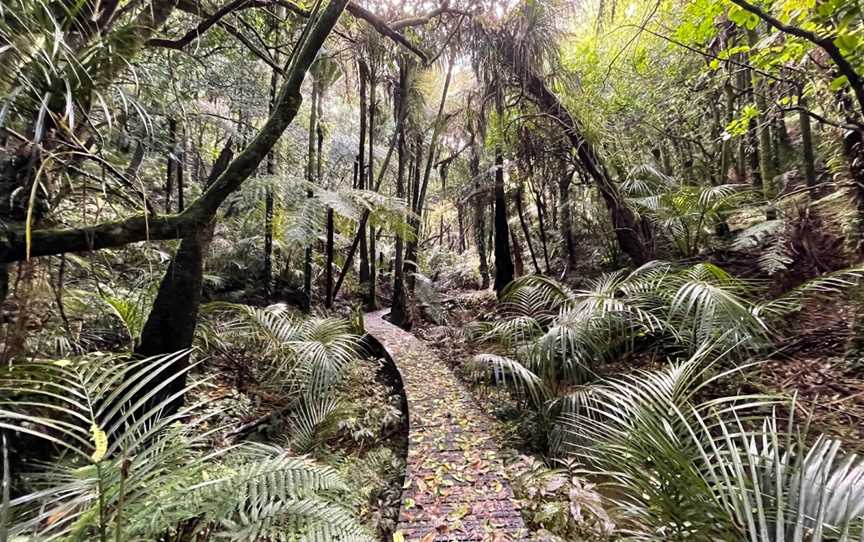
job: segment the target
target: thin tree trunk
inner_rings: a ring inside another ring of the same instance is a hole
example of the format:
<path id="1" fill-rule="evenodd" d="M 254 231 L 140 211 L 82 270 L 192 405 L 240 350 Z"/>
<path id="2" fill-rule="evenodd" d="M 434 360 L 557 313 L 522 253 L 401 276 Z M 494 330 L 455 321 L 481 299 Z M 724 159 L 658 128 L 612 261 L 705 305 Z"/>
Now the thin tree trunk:
<path id="1" fill-rule="evenodd" d="M 367 64 L 362 60 L 358 62 L 359 71 L 360 113 L 360 127 L 358 161 L 359 174 L 358 179 L 358 189 L 366 189 L 367 168 L 365 157 L 366 147 L 368 108 L 367 85 L 369 75 Z M 368 299 L 370 272 L 368 256 L 368 245 L 366 233 L 366 223 L 359 225 L 359 247 L 360 251 L 359 260 L 360 267 L 359 278 L 362 298 Z"/>
<path id="2" fill-rule="evenodd" d="M 768 107 L 765 95 L 767 89 L 761 78 L 754 70 L 750 70 L 751 79 L 750 84 L 756 105 L 762 116 L 761 120 L 757 123 L 758 158 L 759 174 L 761 178 L 761 188 L 767 194 L 773 191 L 772 183 L 775 176 L 773 166 L 775 160 L 770 131 L 771 120 L 768 116 Z M 752 48 L 758 40 L 757 32 L 750 30 L 747 34 Z"/>
<path id="3" fill-rule="evenodd" d="M 457 212 L 458 234 L 458 243 L 459 253 L 461 254 L 465 252 L 467 248 L 466 245 L 466 241 L 464 229 L 464 208 L 461 202 L 456 205 Z"/>
<path id="4" fill-rule="evenodd" d="M 370 188 L 374 187 L 374 145 L 376 98 L 377 77 L 372 73 L 369 79 L 370 87 L 369 116 L 368 137 L 369 144 L 368 149 L 369 154 L 368 159 L 368 184 Z M 365 301 L 366 308 L 371 311 L 377 309 L 376 294 L 377 277 L 376 238 L 373 224 L 370 224 L 369 243 L 369 255 L 370 279 L 369 283 L 368 296 Z"/>
<path id="5" fill-rule="evenodd" d="M 541 246 L 543 253 L 546 274 L 551 276 L 551 269 L 546 231 L 545 210 L 545 203 L 543 200 L 543 190 L 535 188 L 532 182 L 532 190 L 537 211 L 538 217 L 539 234 L 541 242 Z"/>
<path id="6" fill-rule="evenodd" d="M 321 86 L 317 80 L 313 80 L 308 134 L 308 150 L 307 155 L 306 178 L 310 186 L 307 192 L 307 197 L 311 198 L 315 195 L 310 187 L 316 184 L 316 174 L 317 168 L 315 164 L 318 121 L 318 109 L 317 104 Z M 311 309 L 312 299 L 312 261 L 313 245 L 312 240 L 308 240 L 304 253 L 303 286 L 303 310 L 308 313 Z"/>
<path id="7" fill-rule="evenodd" d="M 185 124 L 184 126 L 184 131 L 181 137 L 177 159 L 177 196 L 178 212 L 182 213 L 185 209 L 184 188 L 184 177 L 186 154 Z"/>
<path id="8" fill-rule="evenodd" d="M 414 215 L 408 224 L 414 229 L 414 239 L 410 239 L 406 244 L 405 264 L 405 281 L 409 297 L 414 295 L 416 282 L 415 278 L 418 241 L 421 233 L 421 218 L 417 212 L 420 189 L 421 177 L 421 171 L 423 156 L 422 136 L 418 134 L 414 145 L 415 149 L 412 178 L 413 180 L 411 190 L 411 209 Z"/>
<path id="9" fill-rule="evenodd" d="M 405 286 L 404 251 L 404 241 L 401 235 L 396 235 L 395 247 L 394 280 L 391 314 L 391 323 L 406 329 L 410 328 L 410 311 L 408 311 Z M 396 198 L 405 198 L 405 179 L 406 159 L 405 134 L 404 123 L 400 123 L 397 139 L 397 163 L 396 186 Z M 408 80 L 408 67 L 403 59 L 399 63 L 399 84 L 395 98 L 397 117 L 401 118 L 403 109 L 407 108 Z"/>
<path id="10" fill-rule="evenodd" d="M 326 234 L 327 238 L 326 245 L 325 291 L 325 307 L 329 309 L 333 307 L 333 277 L 334 255 L 334 212 L 332 208 L 328 208 L 326 216 Z"/>
<path id="11" fill-rule="evenodd" d="M 481 279 L 480 289 L 489 289 L 490 281 L 486 250 L 486 222 L 485 218 L 486 200 L 486 192 L 482 189 L 479 162 L 479 156 L 473 133 L 469 157 L 469 173 L 473 180 L 473 191 L 472 202 L 475 244 L 479 260 L 479 272 Z"/>
<path id="12" fill-rule="evenodd" d="M 168 128 L 168 140 L 169 152 L 167 157 L 166 168 L 165 197 L 165 210 L 166 214 L 172 213 L 171 204 L 171 200 L 173 189 L 173 183 L 175 175 L 174 166 L 175 168 L 175 161 L 174 154 L 176 150 L 176 139 L 177 123 L 175 119 L 170 118 Z"/>
<path id="13" fill-rule="evenodd" d="M 573 266 L 576 262 L 576 251 L 575 242 L 572 229 L 572 215 L 571 206 L 570 189 L 572 182 L 572 173 L 568 172 L 559 179 L 558 186 L 559 191 L 558 206 L 558 223 L 562 246 L 565 252 L 565 256 L 568 266 Z"/>
<path id="14" fill-rule="evenodd" d="M 271 177 L 268 181 L 265 199 L 264 252 L 263 273 L 265 300 L 269 303 L 273 298 L 273 275 L 272 270 L 274 202 L 274 197 L 272 187 L 276 173 L 276 158 L 274 149 L 271 149 L 267 156 L 266 169 L 267 174 Z M 269 103 L 268 104 L 268 114 L 272 115 L 274 105 L 277 99 L 279 76 L 277 70 L 271 70 Z M 280 34 L 278 25 L 273 24 L 272 29 L 278 42 Z M 274 59 L 278 64 L 279 54 L 278 49 L 274 51 Z"/>
<path id="15" fill-rule="evenodd" d="M 514 265 L 515 276 L 524 276 L 525 272 L 524 265 L 523 251 L 517 235 L 516 230 L 510 230 L 510 236 L 512 243 L 512 250 Z"/>
<path id="16" fill-rule="evenodd" d="M 496 145 L 495 150 L 494 222 L 495 226 L 494 246 L 495 262 L 495 275 L 494 288 L 499 298 L 504 290 L 514 280 L 514 266 L 510 249 L 509 236 L 509 229 L 504 181 L 503 160 L 503 152 L 500 145 Z"/>
<path id="17" fill-rule="evenodd" d="M 802 144 L 802 152 L 801 156 L 802 162 L 802 170 L 806 180 L 807 186 L 812 187 L 816 185 L 817 181 L 816 176 L 815 163 L 810 116 L 805 112 L 806 105 L 802 94 L 799 98 L 799 119 Z"/>
<path id="18" fill-rule="evenodd" d="M 530 230 L 525 216 L 524 207 L 524 185 L 521 180 L 516 196 L 516 200 L 517 212 L 523 234 L 525 237 L 526 242 L 535 272 L 538 275 L 542 274 L 530 236 Z"/>

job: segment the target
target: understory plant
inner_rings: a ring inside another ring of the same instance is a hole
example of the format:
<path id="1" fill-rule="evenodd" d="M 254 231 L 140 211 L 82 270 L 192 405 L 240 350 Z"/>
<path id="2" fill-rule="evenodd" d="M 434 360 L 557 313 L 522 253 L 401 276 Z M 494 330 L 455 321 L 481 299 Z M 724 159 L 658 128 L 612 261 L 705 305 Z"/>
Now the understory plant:
<path id="1" fill-rule="evenodd" d="M 577 462 L 583 474 L 601 483 L 601 493 L 610 497 L 619 534 L 634 540 L 741 540 L 768 541 L 857 540 L 864 525 L 864 464 L 858 456 L 841 452 L 840 443 L 821 436 L 812 438 L 793 421 L 794 402 L 773 396 L 737 395 L 706 400 L 712 385 L 747 366 L 752 355 L 769 345 L 781 328 L 783 317 L 801 308 L 802 300 L 823 294 L 834 294 L 858 284 L 861 269 L 846 270 L 810 281 L 776 299 L 759 299 L 759 283 L 740 281 L 711 263 L 681 268 L 668 263 L 654 262 L 630 272 L 624 271 L 603 275 L 582 289 L 573 289 L 552 279 L 531 276 L 516 280 L 502 300 L 500 321 L 475 325 L 474 334 L 494 347 L 494 351 L 476 356 L 471 367 L 475 380 L 504 386 L 535 413 L 550 453 L 559 458 Z M 623 378 L 604 379 L 599 376 L 604 364 L 626 356 L 667 359 L 660 371 L 638 370 Z"/>
<path id="2" fill-rule="evenodd" d="M 815 542 L 859 540 L 864 534 L 864 458 L 842 450 L 840 442 L 820 435 L 812 440 L 794 421 L 795 400 L 755 395 L 737 395 L 704 400 L 704 390 L 729 375 L 730 371 L 715 371 L 719 358 L 712 358 L 708 347 L 688 360 L 657 371 L 637 371 L 625 377 L 605 380 L 566 400 L 567 405 L 558 420 L 559 452 L 578 460 L 590 473 L 604 480 L 623 534 L 633 540 L 730 540 Z"/>
<path id="3" fill-rule="evenodd" d="M 52 464 L 14 462 L 20 494 L 3 501 L 3 536 L 21 540 L 149 540 L 166 537 L 176 540 L 222 538 L 233 540 L 271 539 L 276 540 L 367 540 L 365 529 L 352 516 L 345 483 L 334 469 L 315 463 L 284 448 L 256 444 L 218 445 L 219 427 L 213 414 L 200 416 L 201 404 L 188 404 L 175 411 L 166 409 L 172 400 L 201 384 L 195 381 L 167 399 L 155 400 L 159 392 L 192 368 L 177 370 L 177 361 L 189 355 L 187 351 L 144 359 L 92 354 L 78 359 L 21 363 L 4 370 L 0 404 L 0 427 L 4 434 L 4 457 L 9 457 L 9 438 L 24 439 L 33 447 L 36 441 L 48 442 Z M 12 482 L 9 469 L 5 469 L 4 485 Z"/>

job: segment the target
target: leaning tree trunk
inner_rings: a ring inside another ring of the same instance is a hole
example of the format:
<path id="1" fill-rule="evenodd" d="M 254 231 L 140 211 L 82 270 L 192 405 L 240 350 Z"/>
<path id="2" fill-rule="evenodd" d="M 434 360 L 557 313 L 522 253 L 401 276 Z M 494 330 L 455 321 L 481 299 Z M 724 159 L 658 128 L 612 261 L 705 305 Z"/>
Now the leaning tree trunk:
<path id="1" fill-rule="evenodd" d="M 172 353 L 190 348 L 193 341 L 202 294 L 204 261 L 212 238 L 215 221 L 211 220 L 208 224 L 198 229 L 198 231 L 182 240 L 162 280 L 153 306 L 142 331 L 140 343 L 135 350 L 136 355 L 146 357 Z M 175 360 L 167 374 L 181 374 L 157 393 L 149 402 L 155 405 L 177 394 L 165 409 L 167 415 L 176 412 L 183 404 L 182 390 L 186 387 L 186 373 L 189 363 L 188 354 Z M 218 158 L 208 179 L 208 186 L 226 169 L 232 157 L 230 139 Z"/>
<path id="2" fill-rule="evenodd" d="M 532 263 L 536 274 L 540 275 L 542 274 L 531 238 L 529 225 L 525 215 L 524 206 L 524 182 L 520 181 L 519 187 L 517 191 L 516 198 L 517 213 Z M 523 274 L 524 270 L 518 273 Z"/>
<path id="3" fill-rule="evenodd" d="M 532 192 L 534 196 L 536 211 L 537 209 L 539 233 L 545 266 L 546 274 L 551 276 L 551 268 L 546 231 L 546 221 L 545 217 L 546 213 L 546 205 L 543 196 L 545 191 L 544 186 L 536 187 L 532 182 Z"/>
<path id="4" fill-rule="evenodd" d="M 653 234 L 648 223 L 644 221 L 627 206 L 592 145 L 585 138 L 579 125 L 575 119 L 540 77 L 521 62 L 514 48 L 510 46 L 503 49 L 503 57 L 510 70 L 523 82 L 524 88 L 533 99 L 542 112 L 555 118 L 563 127 L 566 135 L 575 151 L 581 165 L 593 180 L 609 211 L 616 238 L 622 251 L 630 257 L 634 264 L 641 265 L 652 259 L 654 255 Z"/>

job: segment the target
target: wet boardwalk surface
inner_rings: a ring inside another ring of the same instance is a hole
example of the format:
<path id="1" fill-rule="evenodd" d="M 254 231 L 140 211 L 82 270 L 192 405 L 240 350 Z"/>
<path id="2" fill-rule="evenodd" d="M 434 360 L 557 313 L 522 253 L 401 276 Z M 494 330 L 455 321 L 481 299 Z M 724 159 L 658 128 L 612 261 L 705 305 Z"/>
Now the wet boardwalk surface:
<path id="1" fill-rule="evenodd" d="M 527 540 L 528 535 L 503 470 L 499 451 L 489 431 L 494 422 L 480 410 L 467 390 L 435 350 L 411 334 L 382 319 L 386 310 L 364 315 L 365 331 L 376 338 L 388 352 L 401 373 L 408 401 L 409 419 L 408 463 L 397 530 L 406 540 L 439 541 L 483 541 L 498 542 Z"/>

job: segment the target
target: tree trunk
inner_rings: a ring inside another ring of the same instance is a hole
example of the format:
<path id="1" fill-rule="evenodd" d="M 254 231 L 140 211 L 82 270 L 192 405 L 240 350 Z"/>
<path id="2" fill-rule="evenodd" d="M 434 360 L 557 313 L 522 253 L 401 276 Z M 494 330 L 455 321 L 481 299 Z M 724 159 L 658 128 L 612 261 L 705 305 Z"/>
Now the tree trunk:
<path id="1" fill-rule="evenodd" d="M 458 235 L 458 245 L 459 253 L 461 254 L 465 252 L 467 248 L 466 245 L 466 241 L 464 229 L 464 209 L 462 203 L 457 203 L 456 207 L 457 211 Z"/>
<path id="2" fill-rule="evenodd" d="M 767 195 L 773 191 L 772 183 L 775 176 L 773 167 L 775 160 L 770 131 L 771 120 L 768 114 L 768 106 L 765 95 L 768 90 L 755 70 L 750 70 L 750 87 L 762 119 L 757 123 L 758 157 L 759 175 L 761 179 L 761 188 Z M 747 34 L 752 48 L 758 40 L 757 32 L 750 30 Z"/>
<path id="3" fill-rule="evenodd" d="M 802 163 L 802 170 L 808 187 L 812 187 L 816 185 L 817 181 L 816 177 L 814 151 L 813 146 L 811 124 L 810 117 L 805 110 L 806 104 L 802 94 L 799 98 L 799 119 L 802 144 L 802 151 L 801 155 Z"/>
<path id="4" fill-rule="evenodd" d="M 392 303 L 390 318 L 392 323 L 405 329 L 410 328 L 410 312 L 408 311 L 405 287 L 404 252 L 404 241 L 401 235 L 397 235 L 395 245 L 394 280 Z M 406 159 L 405 134 L 404 122 L 399 127 L 397 138 L 397 163 L 396 186 L 396 198 L 405 198 L 405 179 Z M 399 64 L 399 84 L 394 101 L 398 112 L 397 116 L 401 118 L 403 109 L 407 107 L 408 81 L 408 68 L 403 59 Z"/>
<path id="5" fill-rule="evenodd" d="M 489 289 L 490 281 L 486 250 L 486 222 L 485 218 L 486 200 L 486 193 L 481 183 L 481 177 L 479 165 L 479 156 L 473 133 L 469 157 L 469 173 L 473 181 L 473 191 L 472 202 L 475 244 L 479 260 L 479 272 L 481 279 L 480 289 Z"/>
<path id="6" fill-rule="evenodd" d="M 558 182 L 558 230 L 561 237 L 561 244 L 564 249 L 567 264 L 571 266 L 576 263 L 576 242 L 573 238 L 573 215 L 570 205 L 570 186 L 573 182 L 573 176 L 568 171 Z"/>
<path id="7" fill-rule="evenodd" d="M 414 230 L 414 239 L 410 239 L 406 244 L 405 265 L 405 281 L 409 298 L 414 294 L 416 282 L 415 277 L 415 273 L 417 270 L 417 252 L 418 240 L 421 233 L 421 218 L 418 213 L 419 199 L 421 179 L 421 170 L 423 158 L 423 154 L 422 135 L 418 134 L 415 141 L 415 151 L 412 178 L 413 180 L 411 190 L 411 208 L 413 216 L 409 223 Z"/>
<path id="8" fill-rule="evenodd" d="M 543 193 L 542 186 L 538 189 L 532 185 L 532 190 L 534 197 L 538 218 L 539 234 L 541 242 L 541 246 L 543 253 L 545 268 L 547 275 L 551 275 L 551 270 L 546 231 L 545 210 L 546 206 L 543 200 Z"/>
<path id="9" fill-rule="evenodd" d="M 367 85 L 369 73 L 367 63 L 361 59 L 358 63 L 359 77 L 360 109 L 360 127 L 358 161 L 358 189 L 362 190 L 366 188 L 367 167 L 365 158 L 366 148 L 368 108 Z M 362 299 L 368 299 L 370 272 L 368 256 L 368 243 L 366 233 L 366 224 L 361 224 L 359 234 L 359 247 L 360 251 L 359 258 L 359 279 Z"/>
<path id="10" fill-rule="evenodd" d="M 169 150 L 166 162 L 165 198 L 165 213 L 169 215 L 172 211 L 171 206 L 171 198 L 173 190 L 173 182 L 175 174 L 174 170 L 175 164 L 174 154 L 176 150 L 176 134 L 177 124 L 175 119 L 170 117 L 168 127 L 168 142 Z"/>
<path id="11" fill-rule="evenodd" d="M 509 236 L 509 229 L 504 181 L 503 160 L 503 154 L 500 145 L 496 145 L 495 152 L 495 185 L 494 200 L 495 214 L 494 218 L 495 228 L 494 246 L 495 260 L 495 275 L 494 288 L 500 298 L 505 288 L 514 280 L 514 266 L 510 249 Z"/>
<path id="12" fill-rule="evenodd" d="M 308 135 L 308 146 L 306 172 L 306 179 L 310 186 L 307 192 L 307 197 L 311 198 L 315 195 L 310 187 L 316 184 L 316 174 L 317 168 L 315 163 L 316 155 L 316 145 L 318 134 L 318 99 L 320 92 L 320 85 L 317 80 L 313 80 Z M 312 240 L 308 240 L 304 252 L 303 287 L 303 310 L 308 313 L 311 309 L 312 299 L 312 264 L 313 244 Z"/>
<path id="13" fill-rule="evenodd" d="M 185 210 L 184 187 L 184 176 L 186 152 L 185 123 L 184 125 L 184 130 L 181 136 L 181 140 L 178 145 L 177 164 L 177 202 L 178 212 L 181 213 Z"/>
<path id="14" fill-rule="evenodd" d="M 153 306 L 142 331 L 140 343 L 135 350 L 136 356 L 147 357 L 171 353 L 190 348 L 193 341 L 202 294 L 203 272 L 204 264 L 216 221 L 212 220 L 194 234 L 182 240 L 162 280 Z M 189 362 L 188 355 L 177 359 L 166 374 L 182 374 L 159 392 L 150 400 L 155 405 L 182 391 L 186 386 L 186 371 Z M 218 158 L 208 179 L 208 186 L 226 169 L 232 157 L 230 139 Z M 183 399 L 182 395 L 171 400 L 165 411 L 165 415 L 173 414 L 183 405 Z"/>
<path id="15" fill-rule="evenodd" d="M 520 185 L 517 192 L 516 197 L 517 212 L 523 234 L 525 237 L 526 242 L 535 272 L 538 275 L 542 274 L 530 236 L 530 230 L 525 216 L 524 207 L 524 184 L 520 179 Z M 524 270 L 518 273 L 523 274 Z"/>
<path id="16" fill-rule="evenodd" d="M 329 309 L 333 307 L 333 288 L 334 284 L 333 277 L 334 255 L 334 212 L 332 208 L 328 208 L 326 216 L 326 234 L 327 238 L 326 245 L 325 289 L 325 307 Z"/>
<path id="17" fill-rule="evenodd" d="M 276 173 L 276 160 L 275 153 L 272 148 L 267 156 L 266 171 L 271 178 L 268 182 L 265 200 L 264 248 L 263 275 L 265 299 L 268 303 L 273 299 L 273 288 L 272 259 L 273 247 L 273 238 L 274 198 L 272 189 L 273 177 Z M 270 97 L 268 109 L 269 114 L 272 114 L 274 104 L 277 96 L 279 75 L 274 69 L 271 73 L 270 88 Z"/>
<path id="18" fill-rule="evenodd" d="M 369 114 L 368 137 L 368 185 L 371 190 L 374 186 L 374 145 L 376 98 L 377 77 L 372 73 L 369 79 L 370 89 Z M 369 224 L 369 257 L 370 277 L 368 295 L 365 300 L 366 309 L 370 311 L 377 309 L 376 296 L 377 275 L 376 252 L 377 254 L 375 229 L 373 224 Z"/>
<path id="19" fill-rule="evenodd" d="M 515 276 L 524 276 L 525 272 L 524 265 L 523 251 L 517 235 L 516 230 L 510 230 L 510 236 L 512 244 L 512 251 L 514 263 Z"/>

